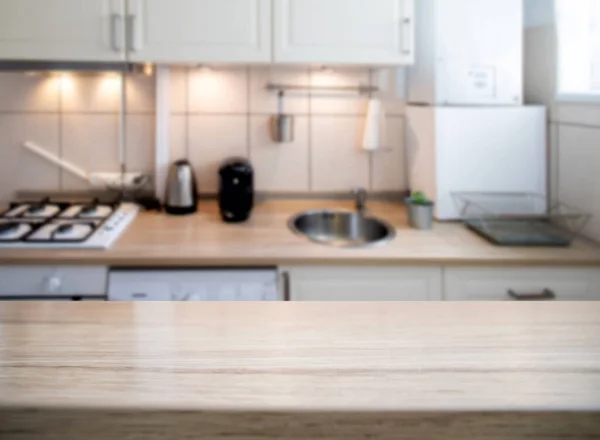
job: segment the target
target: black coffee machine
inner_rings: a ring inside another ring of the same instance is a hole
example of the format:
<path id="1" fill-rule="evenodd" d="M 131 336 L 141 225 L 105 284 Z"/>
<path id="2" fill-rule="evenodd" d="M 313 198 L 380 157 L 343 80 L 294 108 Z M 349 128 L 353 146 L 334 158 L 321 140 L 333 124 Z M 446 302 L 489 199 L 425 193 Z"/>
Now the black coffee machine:
<path id="1" fill-rule="evenodd" d="M 233 158 L 225 161 L 220 168 L 219 173 L 220 178 L 219 197 L 219 203 L 222 220 L 228 223 L 236 223 L 243 222 L 249 219 L 254 203 L 254 172 L 253 168 L 248 160 L 241 158 Z"/>

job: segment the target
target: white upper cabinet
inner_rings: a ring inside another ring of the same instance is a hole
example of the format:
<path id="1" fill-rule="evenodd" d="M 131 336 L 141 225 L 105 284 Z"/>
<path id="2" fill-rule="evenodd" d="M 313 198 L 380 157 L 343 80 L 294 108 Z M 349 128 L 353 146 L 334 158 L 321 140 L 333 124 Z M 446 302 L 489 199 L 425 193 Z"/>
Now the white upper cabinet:
<path id="1" fill-rule="evenodd" d="M 399 65 L 413 63 L 415 41 L 414 0 L 0 0 L 0 60 L 94 61 L 101 62 L 122 61 L 166 63 L 259 63 Z"/>
<path id="2" fill-rule="evenodd" d="M 125 61 L 124 32 L 125 0 L 0 0 L 0 59 L 7 60 L 97 61 Z"/>
<path id="3" fill-rule="evenodd" d="M 272 54 L 271 43 L 271 0 L 128 0 L 128 45 L 130 50 L 129 59 L 135 61 L 160 62 L 232 62 L 239 63 L 270 62 Z"/>
<path id="4" fill-rule="evenodd" d="M 414 59 L 414 20 L 413 16 L 414 0 L 274 0 L 274 62 L 280 63 L 357 64 L 386 65 L 399 65 L 412 63 Z"/>

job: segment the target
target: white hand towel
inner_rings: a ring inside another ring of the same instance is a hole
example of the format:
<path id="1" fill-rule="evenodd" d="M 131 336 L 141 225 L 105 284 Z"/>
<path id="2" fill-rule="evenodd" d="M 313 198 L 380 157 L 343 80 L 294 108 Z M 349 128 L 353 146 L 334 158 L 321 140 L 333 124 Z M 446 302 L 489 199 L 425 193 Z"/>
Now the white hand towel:
<path id="1" fill-rule="evenodd" d="M 368 103 L 367 111 L 364 130 L 362 144 L 362 149 L 366 151 L 374 151 L 384 147 L 386 136 L 386 115 L 381 101 L 374 99 L 370 99 Z"/>

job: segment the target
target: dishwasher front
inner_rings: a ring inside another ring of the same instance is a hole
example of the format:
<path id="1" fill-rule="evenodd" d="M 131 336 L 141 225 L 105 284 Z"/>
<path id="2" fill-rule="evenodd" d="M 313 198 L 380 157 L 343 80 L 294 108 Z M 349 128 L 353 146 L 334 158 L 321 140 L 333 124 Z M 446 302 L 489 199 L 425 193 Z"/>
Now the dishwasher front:
<path id="1" fill-rule="evenodd" d="M 108 301 L 268 301 L 277 301 L 281 299 L 278 291 L 277 270 L 273 269 L 160 269 L 153 270 L 143 269 L 114 269 L 109 272 L 108 289 Z"/>

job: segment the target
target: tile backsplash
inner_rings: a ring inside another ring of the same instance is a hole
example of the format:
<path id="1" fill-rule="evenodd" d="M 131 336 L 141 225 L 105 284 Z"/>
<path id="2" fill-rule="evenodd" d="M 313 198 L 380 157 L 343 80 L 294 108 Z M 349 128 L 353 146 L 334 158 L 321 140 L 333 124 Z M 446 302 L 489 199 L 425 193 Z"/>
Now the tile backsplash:
<path id="1" fill-rule="evenodd" d="M 170 84 L 170 160 L 188 158 L 196 169 L 201 193 L 215 193 L 217 189 L 217 169 L 222 160 L 231 156 L 249 157 L 255 167 L 257 191 L 282 193 L 321 193 L 344 192 L 360 185 L 374 191 L 399 191 L 406 188 L 403 141 L 404 119 L 404 70 L 340 69 L 332 71 L 303 68 L 235 67 L 202 68 L 172 67 Z M 90 190 L 88 184 L 21 148 L 21 143 L 29 140 L 91 172 L 117 172 L 119 168 L 118 146 L 119 132 L 120 78 L 113 74 L 81 75 L 30 75 L 22 73 L 0 73 L 0 203 L 13 199 L 17 190 Z M 387 114 L 387 148 L 373 153 L 361 152 L 360 143 L 368 97 L 346 92 L 317 91 L 287 92 L 284 101 L 284 112 L 295 115 L 295 140 L 289 144 L 274 144 L 269 137 L 269 118 L 278 111 L 277 93 L 266 91 L 267 82 L 321 86 L 376 85 L 382 90 L 373 95 L 384 102 Z M 129 171 L 152 172 L 154 168 L 155 96 L 154 78 L 131 76 L 127 83 L 126 161 Z"/>
<path id="2" fill-rule="evenodd" d="M 24 140 L 32 141 L 48 151 L 74 163 L 90 172 L 117 172 L 119 168 L 118 138 L 119 134 L 120 77 L 114 74 L 80 75 L 35 75 L 19 73 L 0 73 L 0 205 L 15 197 L 15 192 L 20 190 L 51 191 L 91 189 L 88 183 L 65 172 L 21 147 Z M 154 166 L 154 79 L 142 76 L 132 76 L 128 81 L 127 130 L 128 144 L 126 160 L 129 170 L 151 172 Z"/>
<path id="3" fill-rule="evenodd" d="M 406 188 L 403 141 L 404 119 L 404 91 L 403 70 L 337 69 L 333 71 L 312 70 L 307 68 L 236 67 L 212 69 L 202 68 L 172 68 L 171 73 L 171 159 L 188 158 L 197 170 L 200 193 L 215 193 L 218 187 L 217 170 L 221 160 L 233 155 L 250 158 L 256 170 L 256 189 L 262 192 L 295 193 L 328 193 L 349 191 L 353 187 L 361 186 L 376 191 L 399 191 Z M 268 91 L 265 87 L 268 82 L 301 85 L 323 86 L 376 85 L 382 89 L 377 95 L 386 105 L 388 147 L 372 154 L 361 151 L 360 144 L 368 97 L 346 92 L 316 91 L 287 92 L 283 103 L 285 112 L 295 116 L 295 140 L 288 144 L 278 144 L 271 142 L 269 134 L 269 118 L 278 111 L 277 93 Z"/>

